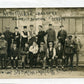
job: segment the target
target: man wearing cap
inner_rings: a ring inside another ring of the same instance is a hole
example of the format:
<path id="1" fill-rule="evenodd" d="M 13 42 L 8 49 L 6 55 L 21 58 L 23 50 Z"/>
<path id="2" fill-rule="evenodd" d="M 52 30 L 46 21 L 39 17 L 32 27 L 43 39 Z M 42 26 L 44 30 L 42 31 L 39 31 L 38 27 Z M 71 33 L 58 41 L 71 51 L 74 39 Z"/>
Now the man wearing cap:
<path id="1" fill-rule="evenodd" d="M 15 31 L 13 35 L 13 38 L 16 43 L 17 47 L 18 49 L 20 45 L 20 33 L 18 31 L 18 27 L 15 27 Z"/>
<path id="2" fill-rule="evenodd" d="M 56 33 L 54 29 L 53 28 L 52 24 L 49 24 L 49 29 L 45 32 L 47 32 L 47 45 L 50 41 L 51 42 L 55 43 L 56 41 Z"/>
<path id="3" fill-rule="evenodd" d="M 2 70 L 4 68 L 6 68 L 6 63 L 7 51 L 7 41 L 5 39 L 4 35 L 2 34 L 0 38 L 0 56 L 1 66 Z"/>
<path id="4" fill-rule="evenodd" d="M 37 37 L 37 43 L 40 47 L 40 43 L 42 42 L 46 43 L 45 42 L 44 38 L 47 33 L 44 31 L 43 32 L 43 28 L 42 25 L 39 25 L 39 31 Z"/>
<path id="5" fill-rule="evenodd" d="M 25 44 L 26 43 L 28 42 L 28 37 L 27 26 L 23 26 L 24 29 L 21 34 L 22 37 L 21 42 L 21 46 L 24 50 Z"/>
<path id="6" fill-rule="evenodd" d="M 64 26 L 62 24 L 60 27 L 59 33 L 58 31 L 57 37 L 59 41 L 63 46 L 64 49 L 65 40 L 67 36 L 67 33 L 65 29 L 64 31 Z"/>
<path id="7" fill-rule="evenodd" d="M 64 51 L 66 58 L 66 63 L 67 67 L 69 63 L 69 57 L 70 59 L 70 67 L 74 68 L 73 67 L 73 62 L 74 50 L 74 42 L 72 38 L 72 35 L 69 35 L 65 41 L 65 51 Z"/>
<path id="8" fill-rule="evenodd" d="M 76 65 L 78 68 L 79 58 L 79 53 L 82 46 L 80 39 L 79 37 L 78 39 L 77 32 L 74 33 L 74 39 L 73 37 L 74 43 L 75 49 L 74 49 L 76 57 Z"/>

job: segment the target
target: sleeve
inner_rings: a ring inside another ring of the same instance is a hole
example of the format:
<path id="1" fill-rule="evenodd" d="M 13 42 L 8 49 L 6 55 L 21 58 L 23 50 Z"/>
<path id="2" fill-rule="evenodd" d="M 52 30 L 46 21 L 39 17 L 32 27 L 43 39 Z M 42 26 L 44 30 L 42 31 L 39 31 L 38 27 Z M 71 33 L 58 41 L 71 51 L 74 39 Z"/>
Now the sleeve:
<path id="1" fill-rule="evenodd" d="M 57 38 L 59 38 L 60 30 L 57 35 Z"/>
<path id="2" fill-rule="evenodd" d="M 22 33 L 24 32 L 21 32 L 21 36 L 25 38 L 27 38 L 27 36 Z"/>
<path id="3" fill-rule="evenodd" d="M 56 51 L 54 47 L 53 52 L 53 57 L 57 56 L 56 55 Z"/>
<path id="4" fill-rule="evenodd" d="M 33 51 L 33 47 L 31 46 L 30 45 L 29 51 L 32 52 Z"/>
<path id="5" fill-rule="evenodd" d="M 54 41 L 56 41 L 56 33 L 54 29 Z"/>

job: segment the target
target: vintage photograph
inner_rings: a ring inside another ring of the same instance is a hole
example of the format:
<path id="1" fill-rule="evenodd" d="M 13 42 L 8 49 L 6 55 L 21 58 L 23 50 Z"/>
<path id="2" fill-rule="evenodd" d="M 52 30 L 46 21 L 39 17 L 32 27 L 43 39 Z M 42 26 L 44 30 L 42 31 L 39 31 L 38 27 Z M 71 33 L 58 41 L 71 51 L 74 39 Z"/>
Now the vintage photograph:
<path id="1" fill-rule="evenodd" d="M 0 78 L 75 78 L 84 77 L 84 8 L 1 8 L 0 11 Z"/>

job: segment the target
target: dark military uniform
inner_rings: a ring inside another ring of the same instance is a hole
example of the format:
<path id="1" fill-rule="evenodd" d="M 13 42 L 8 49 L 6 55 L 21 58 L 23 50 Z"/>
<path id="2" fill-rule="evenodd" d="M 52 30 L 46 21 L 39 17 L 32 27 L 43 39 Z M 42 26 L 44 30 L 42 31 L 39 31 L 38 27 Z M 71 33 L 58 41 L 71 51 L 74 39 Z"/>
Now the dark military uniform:
<path id="1" fill-rule="evenodd" d="M 53 42 L 53 44 L 56 40 L 56 34 L 55 30 L 54 30 L 50 28 L 46 31 L 48 36 L 47 37 L 47 45 L 49 42 Z"/>
<path id="2" fill-rule="evenodd" d="M 64 63 L 65 61 L 63 57 L 64 56 L 63 51 L 63 46 L 61 44 L 59 47 L 59 44 L 56 48 L 56 55 L 57 57 L 55 63 L 56 61 L 56 66 L 58 66 L 58 60 L 62 59 L 60 60 L 62 60 L 61 65 L 64 66 Z"/>
<path id="3" fill-rule="evenodd" d="M 1 68 L 6 68 L 6 64 L 7 52 L 7 41 L 3 40 L 5 39 L 0 39 L 0 58 L 1 64 Z"/>
<path id="4" fill-rule="evenodd" d="M 54 59 L 52 59 L 53 55 L 55 58 L 56 52 L 55 48 L 52 48 L 51 51 L 49 47 L 47 50 L 47 57 L 48 55 L 47 59 L 47 63 L 49 67 L 53 67 Z"/>
<path id="5" fill-rule="evenodd" d="M 40 47 L 40 43 L 42 42 L 45 42 L 44 37 L 47 33 L 44 31 L 39 31 L 37 37 L 38 37 L 37 42 L 37 43 Z"/>
<path id="6" fill-rule="evenodd" d="M 28 63 L 29 59 L 29 47 L 25 47 L 24 50 L 21 50 L 22 64 L 22 68 L 25 68 L 25 64 Z"/>
<path id="7" fill-rule="evenodd" d="M 41 63 L 42 67 L 45 68 L 46 62 L 46 57 L 47 53 L 46 55 L 47 50 L 45 46 L 44 45 L 43 43 L 42 47 L 43 46 L 42 48 L 40 45 L 38 53 L 38 57 L 39 61 L 38 59 L 39 63 Z"/>
<path id="8" fill-rule="evenodd" d="M 70 38 L 69 36 L 67 40 L 66 38 L 65 45 L 65 53 L 64 51 L 66 58 L 66 62 L 68 66 L 69 57 L 70 59 L 70 66 L 73 67 L 73 62 L 74 50 L 74 41 L 72 39 L 68 39 Z M 72 37 L 71 36 L 71 38 L 72 38 Z"/>
<path id="9" fill-rule="evenodd" d="M 14 64 L 17 69 L 18 65 L 18 60 L 19 52 L 17 48 L 16 49 L 12 48 L 11 51 L 11 64 L 14 69 Z"/>
<path id="10" fill-rule="evenodd" d="M 60 30 L 58 33 L 57 37 L 59 41 L 63 46 L 64 49 L 65 40 L 67 36 L 67 32 L 64 30 Z"/>
<path id="11" fill-rule="evenodd" d="M 19 32 L 15 32 L 13 35 L 14 41 L 16 42 L 17 46 L 18 49 L 20 45 L 20 33 Z"/>
<path id="12" fill-rule="evenodd" d="M 24 32 L 23 30 L 23 34 L 27 37 L 23 37 L 22 35 L 21 44 L 21 46 L 24 50 L 25 44 L 26 42 L 27 44 L 28 40 L 28 32 Z"/>

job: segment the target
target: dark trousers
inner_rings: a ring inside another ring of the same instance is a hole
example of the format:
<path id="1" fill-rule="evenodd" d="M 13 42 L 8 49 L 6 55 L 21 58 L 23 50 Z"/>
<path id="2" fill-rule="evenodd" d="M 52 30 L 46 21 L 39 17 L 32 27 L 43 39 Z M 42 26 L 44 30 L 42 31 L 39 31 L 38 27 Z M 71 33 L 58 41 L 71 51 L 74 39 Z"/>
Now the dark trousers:
<path id="1" fill-rule="evenodd" d="M 6 54 L 0 54 L 0 58 L 1 64 L 1 68 L 6 68 Z"/>
<path id="2" fill-rule="evenodd" d="M 11 64 L 13 68 L 15 67 L 13 66 L 18 67 L 18 59 L 13 58 L 12 60 L 11 58 Z"/>
<path id="3" fill-rule="evenodd" d="M 52 68 L 54 63 L 54 59 L 48 58 L 47 57 L 47 61 L 48 67 L 51 67 Z"/>
<path id="4" fill-rule="evenodd" d="M 38 57 L 37 60 L 38 64 L 41 64 L 41 67 L 46 67 L 46 59 L 43 58 L 45 57 Z"/>
<path id="5" fill-rule="evenodd" d="M 23 55 L 22 58 L 22 68 L 26 68 L 25 67 L 26 55 Z"/>
<path id="6" fill-rule="evenodd" d="M 62 60 L 60 64 L 63 66 L 65 65 L 65 59 L 61 58 L 55 58 L 55 63 L 57 67 L 59 64 L 59 60 Z"/>
<path id="7" fill-rule="evenodd" d="M 8 42 L 7 53 L 8 57 L 10 57 L 11 46 L 11 42 L 10 45 Z"/>
<path id="8" fill-rule="evenodd" d="M 68 67 L 69 61 L 69 57 L 70 59 L 70 67 L 73 67 L 73 54 L 67 54 L 66 57 L 66 62 Z"/>
<path id="9" fill-rule="evenodd" d="M 76 66 L 78 66 L 79 60 L 79 52 L 77 52 L 75 53 L 76 57 Z"/>
<path id="10" fill-rule="evenodd" d="M 29 57 L 30 61 L 31 62 L 29 63 L 31 68 L 34 64 L 35 67 L 37 64 L 37 55 L 39 54 L 34 54 L 31 52 L 29 52 Z"/>

